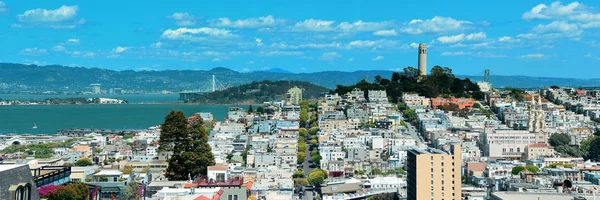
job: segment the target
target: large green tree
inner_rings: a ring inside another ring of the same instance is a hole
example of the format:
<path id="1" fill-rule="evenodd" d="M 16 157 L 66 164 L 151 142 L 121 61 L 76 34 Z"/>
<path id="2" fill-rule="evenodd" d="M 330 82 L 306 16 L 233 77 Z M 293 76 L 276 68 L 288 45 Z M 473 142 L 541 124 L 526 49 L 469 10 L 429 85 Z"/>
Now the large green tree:
<path id="1" fill-rule="evenodd" d="M 594 137 L 594 138 L 589 146 L 588 152 L 587 154 L 589 159 L 596 162 L 600 161 L 600 137 Z"/>
<path id="2" fill-rule="evenodd" d="M 554 133 L 550 136 L 549 141 L 550 145 L 557 147 L 563 145 L 569 145 L 570 141 L 570 139 L 568 135 L 564 134 L 556 133 Z"/>
<path id="3" fill-rule="evenodd" d="M 161 137 L 161 148 L 164 144 L 169 148 L 162 148 L 172 150 L 173 154 L 168 160 L 168 166 L 164 175 L 170 180 L 187 180 L 189 174 L 193 177 L 202 175 L 206 175 L 208 166 L 214 165 L 214 156 L 211 151 L 211 147 L 208 143 L 208 137 L 202 124 L 202 120 L 199 120 L 195 123 L 190 123 L 189 124 L 182 111 L 171 111 L 167 116 L 162 126 Z M 166 142 L 163 141 L 164 138 Z"/>

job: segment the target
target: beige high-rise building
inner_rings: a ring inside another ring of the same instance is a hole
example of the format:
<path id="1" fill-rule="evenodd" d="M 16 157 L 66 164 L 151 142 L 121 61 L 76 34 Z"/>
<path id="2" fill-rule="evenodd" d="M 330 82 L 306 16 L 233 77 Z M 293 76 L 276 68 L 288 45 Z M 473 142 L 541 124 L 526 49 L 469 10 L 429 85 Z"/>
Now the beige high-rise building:
<path id="1" fill-rule="evenodd" d="M 420 43 L 418 49 L 418 65 L 419 75 L 424 76 L 427 74 L 427 68 L 426 63 L 427 59 L 426 52 L 426 46 L 424 43 Z"/>
<path id="2" fill-rule="evenodd" d="M 298 86 L 294 86 L 294 87 L 288 90 L 286 97 L 287 97 L 287 101 L 295 105 L 299 105 L 300 101 L 302 101 L 302 89 L 297 87 Z"/>
<path id="3" fill-rule="evenodd" d="M 408 152 L 407 161 L 407 170 L 408 176 L 407 184 L 408 188 L 407 192 L 408 196 L 408 200 L 461 200 L 461 149 L 459 145 L 452 146 L 452 152 L 448 153 L 437 149 L 413 149 Z"/>

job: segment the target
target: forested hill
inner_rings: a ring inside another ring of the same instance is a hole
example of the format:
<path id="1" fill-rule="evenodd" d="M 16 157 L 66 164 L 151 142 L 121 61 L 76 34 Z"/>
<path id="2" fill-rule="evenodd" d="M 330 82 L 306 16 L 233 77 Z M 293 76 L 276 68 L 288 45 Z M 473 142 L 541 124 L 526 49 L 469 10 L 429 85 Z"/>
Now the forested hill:
<path id="1" fill-rule="evenodd" d="M 34 91 L 59 91 L 63 90 L 80 91 L 95 83 L 101 84 L 103 89 L 114 88 L 122 88 L 128 90 L 155 91 L 166 90 L 172 91 L 195 90 L 207 90 L 212 87 L 212 74 L 216 77 L 218 81 L 226 85 L 235 86 L 255 81 L 270 80 L 274 81 L 281 80 L 300 80 L 333 89 L 338 85 L 352 85 L 368 77 L 372 81 L 375 76 L 390 77 L 393 72 L 388 70 L 375 70 L 348 72 L 330 71 L 307 73 L 288 73 L 282 70 L 268 71 L 258 71 L 246 73 L 239 72 L 225 68 L 216 68 L 209 70 L 175 70 L 153 71 L 135 71 L 131 70 L 119 71 L 95 68 L 73 67 L 55 65 L 41 66 L 4 63 L 0 63 L 0 92 L 20 90 Z M 494 87 L 537 87 L 554 85 L 563 86 L 600 86 L 600 79 L 545 78 L 541 77 L 513 76 L 497 76 L 491 75 L 491 81 Z M 473 81 L 480 81 L 483 77 L 477 76 L 467 76 L 455 75 L 461 78 L 469 78 Z"/>
<path id="2" fill-rule="evenodd" d="M 329 89 L 303 81 L 260 81 L 229 88 L 224 90 L 204 94 L 206 95 L 199 96 L 194 100 L 190 101 L 192 102 L 204 104 L 253 104 L 276 100 L 280 100 L 285 99 L 285 96 L 290 88 L 297 87 L 303 89 L 303 99 L 315 99 L 321 97 L 323 93 L 329 92 Z"/>
<path id="3" fill-rule="evenodd" d="M 366 97 L 369 90 L 385 90 L 388 96 L 392 102 L 398 102 L 398 98 L 404 93 L 417 93 L 429 97 L 436 97 L 440 96 L 447 97 L 453 96 L 458 97 L 474 98 L 479 100 L 483 100 L 484 94 L 480 90 L 479 86 L 467 78 L 463 79 L 455 77 L 451 69 L 446 67 L 434 66 L 431 70 L 430 74 L 426 76 L 420 76 L 418 69 L 411 67 L 404 68 L 403 73 L 394 72 L 389 80 L 381 76 L 376 76 L 373 83 L 362 81 L 354 85 L 346 86 L 339 85 L 332 92 L 340 94 L 345 94 L 357 88 L 367 92 Z"/>

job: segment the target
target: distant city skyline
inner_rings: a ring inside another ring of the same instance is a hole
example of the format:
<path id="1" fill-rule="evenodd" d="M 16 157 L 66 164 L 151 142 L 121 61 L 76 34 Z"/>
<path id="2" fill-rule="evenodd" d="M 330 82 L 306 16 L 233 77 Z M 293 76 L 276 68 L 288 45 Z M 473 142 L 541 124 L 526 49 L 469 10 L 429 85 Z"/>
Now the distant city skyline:
<path id="1" fill-rule="evenodd" d="M 436 65 L 452 68 L 456 75 L 477 75 L 489 68 L 493 75 L 519 75 L 543 77 L 599 78 L 600 42 L 598 38 L 600 26 L 600 1 L 522 1 L 510 0 L 494 4 L 469 1 L 446 2 L 441 0 L 400 2 L 392 1 L 365 2 L 361 1 L 312 1 L 292 2 L 264 1 L 260 3 L 249 3 L 245 1 L 221 2 L 184 2 L 157 4 L 138 1 L 103 1 L 99 2 L 77 1 L 13 1 L 1 0 L 0 8 L 0 62 L 46 65 L 53 64 L 117 70 L 147 70 L 188 69 L 207 70 L 217 67 L 224 67 L 243 72 L 280 68 L 294 73 L 328 71 L 383 70 L 399 71 L 408 66 L 417 67 L 418 43 L 427 44 L 427 70 Z"/>

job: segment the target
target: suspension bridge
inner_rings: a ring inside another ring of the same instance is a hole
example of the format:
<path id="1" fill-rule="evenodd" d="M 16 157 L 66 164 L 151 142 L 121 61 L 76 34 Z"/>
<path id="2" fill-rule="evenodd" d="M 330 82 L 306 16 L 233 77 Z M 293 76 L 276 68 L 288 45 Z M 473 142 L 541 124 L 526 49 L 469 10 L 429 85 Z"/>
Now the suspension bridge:
<path id="1" fill-rule="evenodd" d="M 223 90 L 224 90 L 231 87 L 231 84 L 224 84 L 217 79 L 216 79 L 215 75 L 212 75 L 212 81 L 211 79 L 212 84 L 212 88 L 202 89 L 192 90 L 188 90 L 180 92 L 180 100 L 191 100 L 199 96 L 203 95 L 207 93 Z"/>

